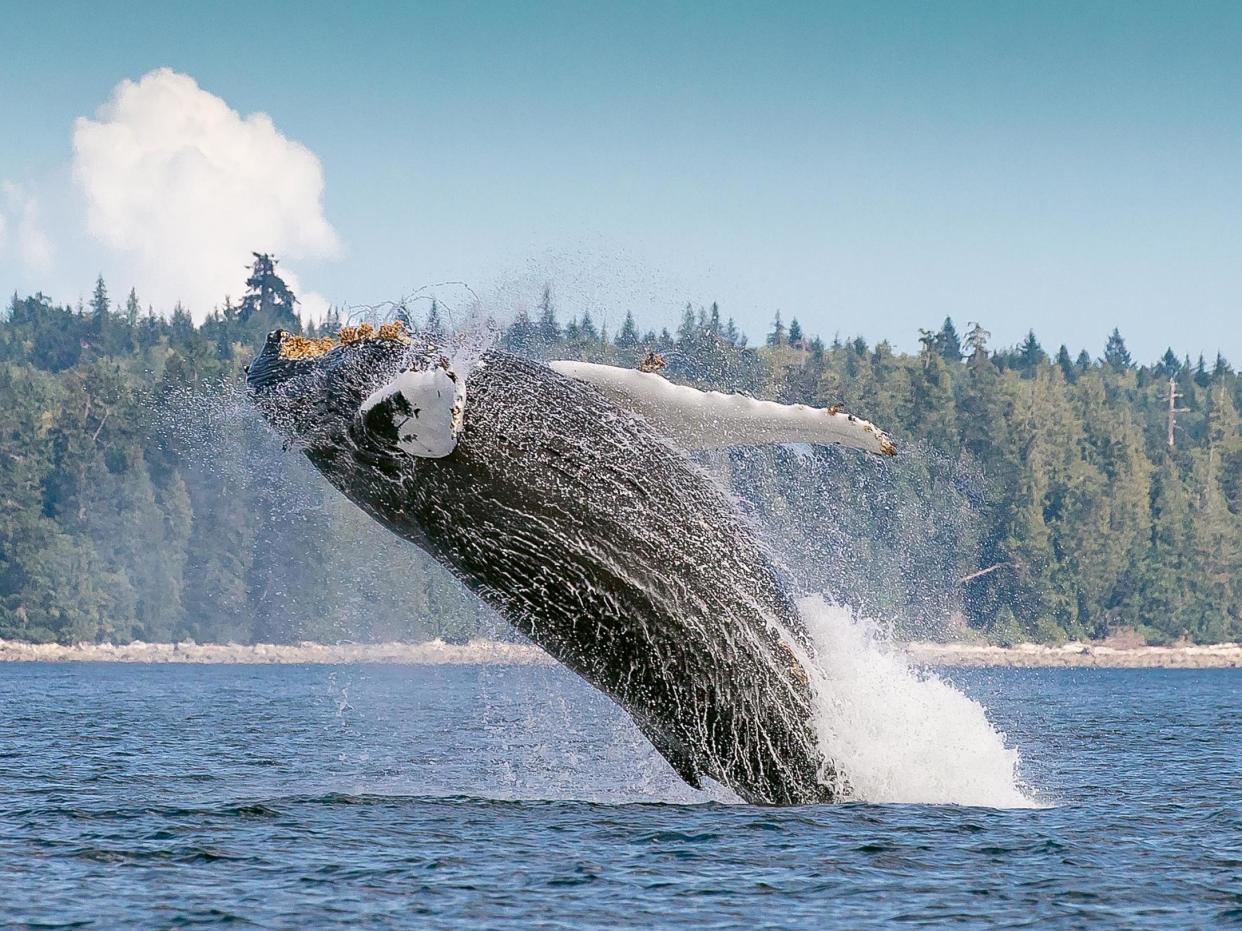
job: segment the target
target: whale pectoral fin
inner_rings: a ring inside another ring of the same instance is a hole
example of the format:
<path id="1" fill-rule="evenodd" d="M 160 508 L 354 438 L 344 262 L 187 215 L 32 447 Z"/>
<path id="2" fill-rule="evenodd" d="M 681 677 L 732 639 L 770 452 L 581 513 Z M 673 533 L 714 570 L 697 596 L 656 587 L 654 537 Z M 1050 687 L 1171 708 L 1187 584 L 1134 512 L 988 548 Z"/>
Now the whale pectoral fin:
<path id="1" fill-rule="evenodd" d="M 560 374 L 591 384 L 621 406 L 643 416 L 653 428 L 685 449 L 711 449 L 737 446 L 791 443 L 838 444 L 888 456 L 896 454 L 896 445 L 884 432 L 868 422 L 835 408 L 823 409 L 758 400 L 743 395 L 707 392 L 671 383 L 659 374 L 585 362 L 555 361 L 548 364 Z"/>
<path id="2" fill-rule="evenodd" d="M 456 374 L 444 368 L 437 367 L 427 370 L 403 372 L 374 392 L 364 400 L 358 411 L 357 425 L 368 438 L 416 457 L 441 458 L 450 454 L 455 448 L 464 418 L 465 386 Z"/>

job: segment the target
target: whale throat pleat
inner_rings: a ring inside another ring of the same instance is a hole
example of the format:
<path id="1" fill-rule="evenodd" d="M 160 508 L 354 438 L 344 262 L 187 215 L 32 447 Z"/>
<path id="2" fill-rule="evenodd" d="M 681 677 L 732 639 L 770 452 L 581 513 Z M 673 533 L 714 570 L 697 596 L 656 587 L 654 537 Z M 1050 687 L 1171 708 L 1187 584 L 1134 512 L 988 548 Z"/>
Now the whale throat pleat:
<path id="1" fill-rule="evenodd" d="M 897 447 L 884 432 L 865 420 L 839 411 L 760 400 L 743 395 L 703 391 L 672 383 L 658 374 L 593 363 L 570 361 L 555 361 L 548 364 L 559 374 L 593 385 L 619 405 L 644 417 L 653 428 L 684 449 L 697 450 L 742 446 L 791 443 L 836 444 L 865 450 L 881 455 L 894 455 Z"/>

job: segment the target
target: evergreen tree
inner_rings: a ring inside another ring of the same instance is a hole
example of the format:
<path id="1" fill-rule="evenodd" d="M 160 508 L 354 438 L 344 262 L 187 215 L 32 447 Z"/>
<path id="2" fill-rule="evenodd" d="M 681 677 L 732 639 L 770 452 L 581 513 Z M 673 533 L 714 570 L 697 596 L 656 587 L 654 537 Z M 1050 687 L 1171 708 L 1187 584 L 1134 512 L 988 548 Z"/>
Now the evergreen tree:
<path id="1" fill-rule="evenodd" d="M 521 354 L 529 353 L 533 349 L 537 339 L 537 330 L 524 309 L 519 309 L 513 321 L 504 333 L 504 345 L 511 351 Z"/>
<path id="2" fill-rule="evenodd" d="M 132 330 L 137 326 L 140 313 L 140 306 L 136 292 L 136 289 L 132 288 L 127 298 L 125 314 L 128 327 Z"/>
<path id="3" fill-rule="evenodd" d="M 427 314 L 422 327 L 423 332 L 433 340 L 442 339 L 446 334 L 444 324 L 440 313 L 437 299 L 432 298 Z"/>
<path id="4" fill-rule="evenodd" d="M 1132 358 L 1118 329 L 1116 327 L 1109 337 L 1104 352 L 1103 361 L 1112 370 L 1119 373 L 1124 372 L 1132 368 Z"/>
<path id="5" fill-rule="evenodd" d="M 962 344 L 955 327 L 950 317 L 946 317 L 942 326 L 936 338 L 936 349 L 944 360 L 951 363 L 959 362 L 963 359 Z"/>
<path id="6" fill-rule="evenodd" d="M 767 336 L 766 342 L 768 346 L 778 346 L 785 345 L 786 341 L 786 329 L 781 319 L 781 315 L 778 309 L 775 315 L 771 332 Z"/>
<path id="7" fill-rule="evenodd" d="M 110 301 L 104 280 L 101 274 L 97 279 L 90 304 L 92 317 L 98 328 L 110 313 Z"/>
<path id="8" fill-rule="evenodd" d="M 626 316 L 622 326 L 616 338 L 615 343 L 619 349 L 635 349 L 639 344 L 639 337 L 632 311 L 627 310 Z"/>
<path id="9" fill-rule="evenodd" d="M 950 451 L 957 440 L 955 403 L 951 378 L 945 362 L 937 350 L 934 339 L 925 346 L 920 371 L 910 382 L 911 395 L 909 405 L 913 425 L 917 431 L 937 448 Z"/>
<path id="10" fill-rule="evenodd" d="M 1211 382 L 1211 378 L 1207 370 L 1205 356 L 1201 353 L 1195 366 L 1194 375 L 1194 379 L 1197 386 L 1201 388 L 1205 388 L 1209 386 Z"/>
<path id="11" fill-rule="evenodd" d="M 710 307 L 706 328 L 708 334 L 714 339 L 719 339 L 722 332 L 721 322 L 718 304 L 714 301 Z"/>
<path id="12" fill-rule="evenodd" d="M 699 342 L 698 337 L 700 330 L 691 304 L 687 302 L 683 310 L 682 318 L 677 331 L 677 347 L 681 353 L 693 353 Z"/>
<path id="13" fill-rule="evenodd" d="M 1157 471 L 1151 502 L 1152 520 L 1151 545 L 1143 565 L 1141 616 L 1168 639 L 1177 639 L 1188 632 L 1191 613 L 1186 584 L 1188 565 L 1192 555 L 1193 524 L 1188 498 L 1176 465 L 1171 456 L 1165 455 Z"/>
<path id="14" fill-rule="evenodd" d="M 1034 377 L 1037 371 L 1047 360 L 1047 356 L 1032 330 L 1028 331 L 1028 335 L 1018 349 L 1017 360 L 1017 368 L 1026 378 Z"/>
<path id="15" fill-rule="evenodd" d="M 239 307 L 239 317 L 245 324 L 253 321 L 269 329 L 282 328 L 287 330 L 300 332 L 301 326 L 296 313 L 297 298 L 275 271 L 278 261 L 268 254 L 253 253 L 255 261 L 251 267 L 251 272 L 246 281 L 246 291 Z"/>
<path id="16" fill-rule="evenodd" d="M 1160 361 L 1155 367 L 1155 372 L 1164 379 L 1175 378 L 1182 372 L 1182 367 L 1181 363 L 1173 352 L 1171 348 L 1168 348 Z"/>
<path id="17" fill-rule="evenodd" d="M 579 337 L 581 341 L 587 344 L 597 344 L 600 340 L 600 336 L 593 322 L 589 309 L 584 311 L 579 326 Z"/>
<path id="18" fill-rule="evenodd" d="M 1066 345 L 1062 344 L 1059 349 L 1055 361 L 1057 366 L 1062 373 L 1062 377 L 1069 383 L 1074 383 L 1077 379 L 1079 373 L 1075 368 Z"/>
<path id="19" fill-rule="evenodd" d="M 545 347 L 554 346 L 560 339 L 561 333 L 552 296 L 550 284 L 545 282 L 538 307 L 539 311 L 538 328 L 539 338 Z"/>
<path id="20" fill-rule="evenodd" d="M 803 343 L 803 335 L 801 326 L 796 317 L 791 320 L 788 331 L 788 341 L 789 345 L 800 348 Z"/>

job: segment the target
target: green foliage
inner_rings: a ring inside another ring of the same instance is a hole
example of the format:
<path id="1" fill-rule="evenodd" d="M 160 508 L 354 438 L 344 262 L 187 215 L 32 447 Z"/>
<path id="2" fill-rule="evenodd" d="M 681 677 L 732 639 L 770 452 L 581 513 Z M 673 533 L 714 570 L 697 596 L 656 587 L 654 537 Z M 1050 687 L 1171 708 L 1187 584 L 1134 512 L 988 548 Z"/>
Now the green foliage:
<path id="1" fill-rule="evenodd" d="M 1024 635 L 1011 608 L 1006 604 L 996 614 L 987 630 L 988 639 L 994 645 L 1004 647 L 1011 647 L 1027 639 Z"/>
<path id="2" fill-rule="evenodd" d="M 1068 638 L 1065 629 L 1056 621 L 1049 617 L 1041 617 L 1036 623 L 1031 635 L 1032 642 L 1048 645 L 1060 645 L 1066 642 Z"/>
<path id="3" fill-rule="evenodd" d="M 1132 358 L 1118 329 L 1114 328 L 1107 341 L 1103 359 L 1104 363 L 1115 372 L 1123 372 L 1131 368 L 1133 364 Z"/>
<path id="4" fill-rule="evenodd" d="M 641 332 L 628 313 L 612 341 L 585 310 L 560 325 L 550 286 L 529 313 L 519 313 L 501 338 L 505 347 L 539 359 L 575 357 L 633 367 L 652 350 L 665 355 L 671 380 L 800 404 L 841 405 L 892 432 L 906 453 L 890 464 L 832 449 L 761 449 L 720 453 L 705 463 L 730 479 L 746 508 L 780 540 L 781 555 L 804 589 L 824 590 L 924 635 L 956 610 L 997 644 L 1106 635 L 1112 628 L 1136 627 L 1152 642 L 1242 639 L 1242 436 L 1239 377 L 1223 357 L 1196 365 L 1169 351 L 1153 366 L 1136 365 L 1115 330 L 1099 363 L 1062 345 L 1051 361 L 1032 333 L 1017 347 L 991 351 L 988 331 L 973 321 L 961 338 L 950 320 L 924 334 L 918 355 L 895 354 L 890 344 L 820 339 L 779 315 L 756 350 L 717 306 L 685 306 L 676 332 Z M 59 307 L 42 294 L 13 298 L 0 320 L 0 636 L 41 640 L 319 640 L 467 636 L 491 619 L 430 557 L 382 532 L 259 429 L 234 389 L 256 345 L 275 325 L 301 331 L 295 302 L 270 256 L 257 255 L 240 305 L 225 303 L 197 327 L 179 305 L 165 316 L 142 310 L 135 291 L 117 308 L 100 278 L 85 308 Z M 1165 444 L 1168 378 L 1181 394 L 1175 450 Z M 231 412 L 216 419 L 200 405 L 205 397 Z M 447 329 L 434 302 L 423 325 Z M 334 316 L 312 332 L 334 332 L 340 321 Z"/>

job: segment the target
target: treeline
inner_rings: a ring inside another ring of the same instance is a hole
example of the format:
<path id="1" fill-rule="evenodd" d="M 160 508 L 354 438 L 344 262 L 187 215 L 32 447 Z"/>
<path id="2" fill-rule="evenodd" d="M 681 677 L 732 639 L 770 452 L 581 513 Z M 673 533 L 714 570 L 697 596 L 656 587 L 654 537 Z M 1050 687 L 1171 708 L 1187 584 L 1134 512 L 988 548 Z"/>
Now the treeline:
<path id="1" fill-rule="evenodd" d="M 838 404 L 887 428 L 904 450 L 890 463 L 832 449 L 744 449 L 702 459 L 729 482 L 804 589 L 823 590 L 924 636 L 947 618 L 1002 642 L 1103 636 L 1118 626 L 1137 627 L 1152 642 L 1242 639 L 1242 442 L 1238 423 L 1239 379 L 1226 360 L 1165 356 L 1152 365 L 1137 364 L 1115 330 L 1100 355 L 1045 350 L 1032 332 L 1018 347 L 994 350 L 978 323 L 961 335 L 951 321 L 921 335 L 921 351 L 911 356 L 858 339 L 825 341 L 778 317 L 756 348 L 714 306 L 685 308 L 677 329 L 641 333 L 629 314 L 613 334 L 586 313 L 562 319 L 549 288 L 500 333 L 505 347 L 537 358 L 572 357 L 629 366 L 658 351 L 673 381 L 822 406 Z M 239 388 L 242 368 L 266 333 L 277 326 L 301 331 L 294 300 L 268 256 L 258 256 L 242 302 L 222 306 L 198 327 L 179 306 L 165 317 L 143 309 L 136 294 L 114 303 L 102 279 L 84 307 L 58 307 L 42 295 L 12 299 L 0 329 L 0 636 L 44 640 L 322 640 L 464 636 L 492 621 L 424 555 L 378 529 L 277 445 L 253 416 Z M 444 326 L 434 302 L 414 322 L 430 330 Z M 321 329 L 334 332 L 341 320 L 332 314 Z"/>
<path id="2" fill-rule="evenodd" d="M 285 454 L 250 409 L 241 387 L 244 367 L 270 329 L 301 329 L 293 298 L 268 257 L 259 256 L 241 304 L 226 304 L 198 327 L 180 306 L 164 317 L 141 307 L 135 292 L 115 306 L 102 279 L 87 306 L 59 307 L 42 295 L 13 299 L 0 321 L 0 637 L 45 641 L 174 640 L 269 642 L 465 637 L 483 622 L 477 605 L 417 551 L 384 533 L 315 476 L 299 455 Z"/>

